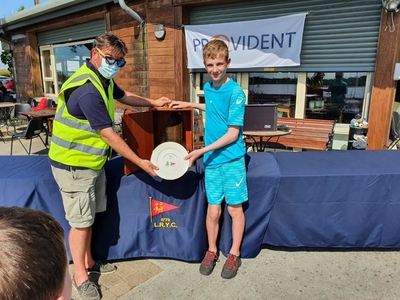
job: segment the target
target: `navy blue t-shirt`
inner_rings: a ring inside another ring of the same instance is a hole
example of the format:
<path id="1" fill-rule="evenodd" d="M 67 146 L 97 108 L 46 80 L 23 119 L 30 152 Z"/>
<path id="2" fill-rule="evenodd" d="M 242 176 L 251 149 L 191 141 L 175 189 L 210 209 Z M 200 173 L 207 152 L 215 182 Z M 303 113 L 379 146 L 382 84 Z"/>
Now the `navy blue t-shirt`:
<path id="1" fill-rule="evenodd" d="M 67 101 L 67 107 L 70 114 L 79 119 L 88 120 L 92 128 L 96 130 L 112 127 L 112 122 L 103 99 L 95 86 L 90 82 L 87 83 L 73 91 Z M 114 92 L 113 99 L 119 99 L 123 97 L 125 93 L 114 81 Z M 90 62 L 86 62 L 88 68 L 89 68 L 96 73 L 98 72 L 94 66 Z M 107 94 L 109 81 L 106 83 L 102 83 Z"/>

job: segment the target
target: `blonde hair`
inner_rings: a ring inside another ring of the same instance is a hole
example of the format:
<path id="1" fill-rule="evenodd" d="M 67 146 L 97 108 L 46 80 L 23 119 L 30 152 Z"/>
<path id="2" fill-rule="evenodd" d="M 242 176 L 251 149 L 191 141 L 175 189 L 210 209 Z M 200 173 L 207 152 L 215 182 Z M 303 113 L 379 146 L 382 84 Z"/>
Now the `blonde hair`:
<path id="1" fill-rule="evenodd" d="M 221 55 L 224 56 L 225 60 L 228 61 L 229 57 L 229 52 L 226 43 L 221 40 L 212 40 L 207 43 L 203 49 L 203 59 L 205 64 L 206 59 L 212 58 L 216 58 Z"/>

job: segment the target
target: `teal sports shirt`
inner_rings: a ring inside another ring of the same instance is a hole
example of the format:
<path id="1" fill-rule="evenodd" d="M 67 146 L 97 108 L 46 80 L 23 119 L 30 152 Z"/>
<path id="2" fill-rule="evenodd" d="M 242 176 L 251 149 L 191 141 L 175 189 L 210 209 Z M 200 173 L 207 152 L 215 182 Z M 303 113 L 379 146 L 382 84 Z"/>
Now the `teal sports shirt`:
<path id="1" fill-rule="evenodd" d="M 215 166 L 238 159 L 245 154 L 245 147 L 242 135 L 243 131 L 244 113 L 246 101 L 246 97 L 243 90 L 234 80 L 230 79 L 228 82 L 218 88 L 214 88 L 211 81 L 204 85 L 206 122 L 205 135 L 205 146 L 210 145 L 222 137 L 228 130 L 228 126 L 237 126 L 241 127 L 238 139 L 234 142 L 221 148 L 206 153 L 203 158 L 205 166 Z"/>

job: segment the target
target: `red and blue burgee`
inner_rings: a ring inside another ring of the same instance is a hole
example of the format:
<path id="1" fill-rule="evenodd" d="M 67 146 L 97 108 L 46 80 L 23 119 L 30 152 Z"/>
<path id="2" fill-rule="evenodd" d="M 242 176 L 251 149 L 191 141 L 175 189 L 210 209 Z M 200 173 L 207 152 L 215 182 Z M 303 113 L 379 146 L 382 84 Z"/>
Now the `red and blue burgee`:
<path id="1" fill-rule="evenodd" d="M 157 200 L 153 200 L 152 198 L 151 203 L 151 213 L 152 217 L 153 217 L 162 213 L 174 210 L 178 208 L 178 206 L 173 205 Z"/>

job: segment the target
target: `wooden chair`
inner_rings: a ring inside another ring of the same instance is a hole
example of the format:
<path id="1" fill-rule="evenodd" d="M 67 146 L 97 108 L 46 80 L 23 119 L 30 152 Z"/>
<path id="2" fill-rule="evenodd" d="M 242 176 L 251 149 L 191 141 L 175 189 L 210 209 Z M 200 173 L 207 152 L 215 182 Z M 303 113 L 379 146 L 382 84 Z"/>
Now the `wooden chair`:
<path id="1" fill-rule="evenodd" d="M 282 116 L 280 117 L 284 117 L 291 118 L 290 112 L 290 108 L 289 107 L 285 107 L 279 106 L 277 107 L 277 111 L 282 113 Z M 287 115 L 284 115 L 285 114 Z"/>
<path id="2" fill-rule="evenodd" d="M 202 117 L 200 115 L 196 115 L 195 117 L 194 115 L 194 140 L 193 147 L 194 149 L 198 149 L 204 147 L 204 129 Z"/>

